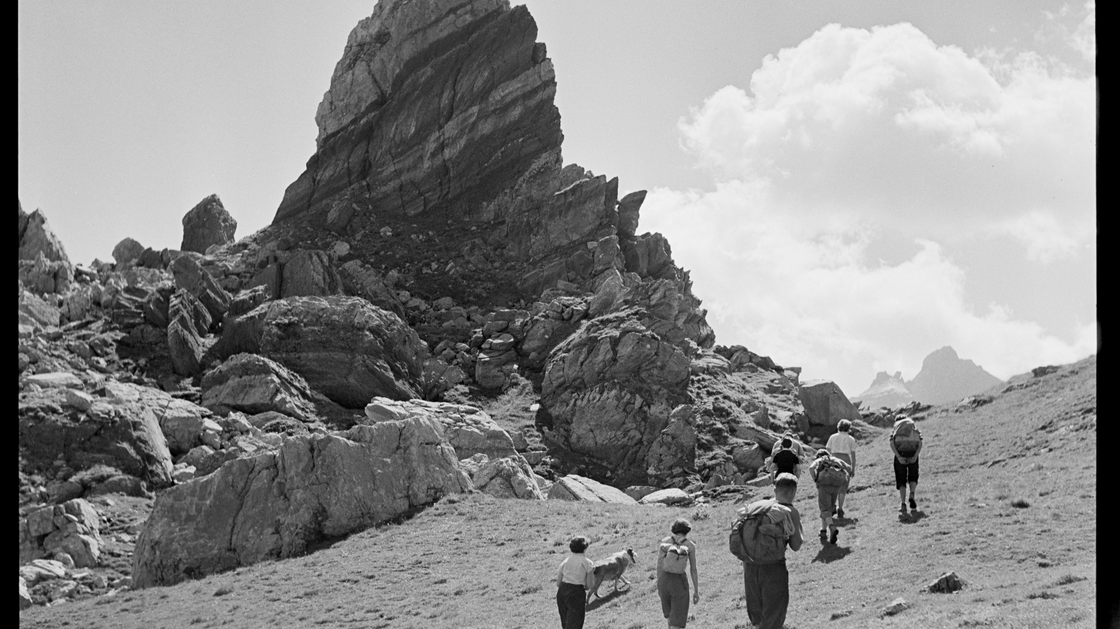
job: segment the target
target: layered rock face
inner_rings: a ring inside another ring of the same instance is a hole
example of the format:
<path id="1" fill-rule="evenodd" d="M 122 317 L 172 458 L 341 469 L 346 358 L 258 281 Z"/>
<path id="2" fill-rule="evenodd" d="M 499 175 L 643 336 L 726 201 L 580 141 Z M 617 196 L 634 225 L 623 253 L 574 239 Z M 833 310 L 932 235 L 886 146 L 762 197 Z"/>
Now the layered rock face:
<path id="1" fill-rule="evenodd" d="M 316 116 L 319 127 L 318 150 L 304 174 L 289 187 L 275 217 L 279 220 L 339 203 L 355 203 L 382 212 L 409 215 L 435 211 L 458 215 L 510 186 L 536 158 L 560 144 L 559 114 L 552 102 L 556 81 L 542 44 L 535 43 L 536 26 L 525 7 L 510 8 L 504 0 L 441 0 L 433 2 L 379 2 L 371 16 L 354 27 Z"/>
<path id="2" fill-rule="evenodd" d="M 429 360 L 428 349 L 412 329 L 395 315 L 380 309 L 360 297 L 294 297 L 269 302 L 230 322 L 213 351 L 222 358 L 242 352 L 264 355 L 295 371 L 309 384 L 329 398 L 347 408 L 362 408 L 375 396 L 403 399 L 423 397 L 423 378 L 425 364 Z"/>
<path id="3" fill-rule="evenodd" d="M 355 532 L 410 512 L 450 494 L 471 490 L 472 484 L 459 468 L 454 451 L 444 438 L 441 426 L 434 420 L 417 418 L 355 427 L 343 434 L 288 438 L 278 452 L 236 459 L 205 478 L 171 488 L 160 495 L 137 541 L 132 570 L 133 585 L 139 588 L 170 584 L 243 565 L 301 554 L 314 542 Z"/>

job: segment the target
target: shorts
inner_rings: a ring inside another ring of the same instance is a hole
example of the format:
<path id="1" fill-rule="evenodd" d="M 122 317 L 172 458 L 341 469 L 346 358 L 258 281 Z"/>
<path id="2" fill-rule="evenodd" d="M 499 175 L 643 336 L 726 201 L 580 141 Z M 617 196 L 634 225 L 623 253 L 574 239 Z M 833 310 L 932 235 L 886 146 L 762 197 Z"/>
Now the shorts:
<path id="1" fill-rule="evenodd" d="M 821 517 L 831 517 L 836 508 L 838 495 L 842 492 L 840 487 L 823 487 L 818 485 L 818 505 Z"/>
<path id="2" fill-rule="evenodd" d="M 664 617 L 668 619 L 668 625 L 685 628 L 690 605 L 688 580 L 684 574 L 675 574 L 658 571 L 657 582 L 657 588 L 661 602 Z"/>
<path id="3" fill-rule="evenodd" d="M 896 489 L 902 489 L 908 483 L 917 483 L 919 476 L 919 465 L 917 461 L 907 464 L 901 463 L 895 456 L 894 461 L 894 468 L 896 484 Z"/>

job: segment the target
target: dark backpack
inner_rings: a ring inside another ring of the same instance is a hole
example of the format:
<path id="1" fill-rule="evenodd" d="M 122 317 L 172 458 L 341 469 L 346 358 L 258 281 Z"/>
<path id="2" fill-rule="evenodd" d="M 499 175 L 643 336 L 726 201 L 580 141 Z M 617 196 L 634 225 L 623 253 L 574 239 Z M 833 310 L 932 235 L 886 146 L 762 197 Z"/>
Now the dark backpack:
<path id="1" fill-rule="evenodd" d="M 772 499 L 754 502 L 740 509 L 738 519 L 733 523 L 729 536 L 729 551 L 742 561 L 757 564 L 769 564 L 781 562 L 785 557 L 786 537 L 781 526 L 770 521 L 767 514 L 777 501 Z"/>

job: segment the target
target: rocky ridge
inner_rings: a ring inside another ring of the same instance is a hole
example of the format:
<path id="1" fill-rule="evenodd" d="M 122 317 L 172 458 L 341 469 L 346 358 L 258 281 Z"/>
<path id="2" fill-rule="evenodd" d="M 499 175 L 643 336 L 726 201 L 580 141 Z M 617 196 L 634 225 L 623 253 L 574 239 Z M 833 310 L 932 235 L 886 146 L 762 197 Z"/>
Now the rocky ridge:
<path id="1" fill-rule="evenodd" d="M 508 498 L 625 496 L 626 486 L 682 489 L 694 495 L 754 479 L 778 435 L 787 430 L 817 444 L 847 411 L 830 386 L 801 387 L 799 373 L 741 346 L 719 347 L 685 271 L 676 265 L 663 235 L 637 232 L 644 191 L 619 196 L 619 182 L 563 162 L 553 71 L 528 10 L 503 1 L 387 1 L 354 29 L 317 116 L 320 133 L 306 172 L 290 186 L 271 226 L 233 243 L 222 235 L 199 251 L 154 250 L 127 238 L 114 251 L 114 263 L 71 265 L 40 213 L 20 214 L 20 518 L 78 499 L 105 510 L 104 495 L 128 496 L 129 515 L 113 515 L 131 529 L 112 531 L 121 560 L 106 566 L 101 588 L 165 584 L 250 562 L 299 554 L 324 540 L 406 514 L 449 492 L 478 490 Z M 385 444 L 373 436 L 400 424 L 423 439 L 395 441 L 384 471 L 360 461 Z M 55 577 L 32 585 L 28 601 L 43 602 L 98 590 L 85 582 L 59 589 Z M 517 390 L 517 406 L 534 409 L 528 424 L 498 425 L 513 413 L 494 402 Z M 337 513 L 306 487 L 314 479 L 317 492 L 356 493 L 356 503 Z M 28 541 L 65 566 L 68 547 Z M 225 226 L 212 195 L 187 215 L 211 212 Z"/>

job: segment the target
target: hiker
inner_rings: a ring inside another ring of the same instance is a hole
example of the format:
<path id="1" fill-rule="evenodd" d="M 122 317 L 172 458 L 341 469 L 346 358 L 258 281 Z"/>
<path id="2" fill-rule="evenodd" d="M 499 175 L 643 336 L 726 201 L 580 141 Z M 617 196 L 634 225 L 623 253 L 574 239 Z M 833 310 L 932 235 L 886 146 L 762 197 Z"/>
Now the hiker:
<path id="1" fill-rule="evenodd" d="M 570 539 L 569 548 L 571 553 L 560 565 L 557 576 L 557 605 L 563 629 L 582 629 L 585 617 L 586 591 L 591 588 L 593 576 L 593 562 L 585 556 L 584 552 L 590 544 L 590 539 L 584 536 L 577 536 Z"/>
<path id="2" fill-rule="evenodd" d="M 767 468 L 773 481 L 781 473 L 789 473 L 800 479 L 801 473 L 800 463 L 802 453 L 801 446 L 794 440 L 792 432 L 787 431 L 773 446 L 769 464 Z"/>
<path id="3" fill-rule="evenodd" d="M 692 527 L 687 519 L 676 519 L 671 526 L 671 535 L 660 540 L 658 551 L 657 572 L 657 589 L 661 602 L 663 614 L 667 620 L 669 629 L 683 629 L 686 625 L 689 609 L 689 585 L 685 573 L 687 569 L 691 574 L 693 589 L 691 600 L 694 604 L 699 602 L 698 572 L 695 543 L 686 538 Z"/>
<path id="4" fill-rule="evenodd" d="M 774 498 L 755 501 L 739 510 L 739 518 L 732 530 L 731 551 L 743 561 L 744 571 L 745 600 L 750 623 L 762 629 L 781 629 L 787 613 L 789 598 L 789 579 L 785 561 L 785 549 L 799 550 L 804 542 L 799 512 L 793 505 L 797 489 L 797 477 L 790 473 L 780 473 L 775 480 Z"/>
<path id="5" fill-rule="evenodd" d="M 845 483 L 838 493 L 836 514 L 836 518 L 844 518 L 844 506 L 851 479 L 855 475 L 856 467 L 856 442 L 850 433 L 852 422 L 847 419 L 841 419 L 837 425 L 838 432 L 830 436 L 825 446 L 831 455 L 847 463 L 850 468 L 849 481 Z"/>
<path id="6" fill-rule="evenodd" d="M 836 544 L 838 536 L 838 529 L 832 517 L 837 508 L 838 495 L 840 491 L 848 482 L 851 468 L 848 464 L 836 457 L 831 456 L 827 449 L 823 448 L 817 452 L 815 459 L 809 468 L 809 474 L 817 485 L 818 493 L 818 506 L 820 510 L 821 526 L 819 536 L 822 543 Z"/>
<path id="7" fill-rule="evenodd" d="M 917 510 L 915 493 L 919 475 L 919 455 L 922 448 L 922 437 L 912 418 L 904 417 L 895 422 L 890 438 L 890 446 L 894 456 L 894 468 L 896 484 L 900 498 L 900 505 L 899 512 L 905 514 L 907 510 L 906 491 L 909 487 L 909 506 L 911 510 Z"/>

